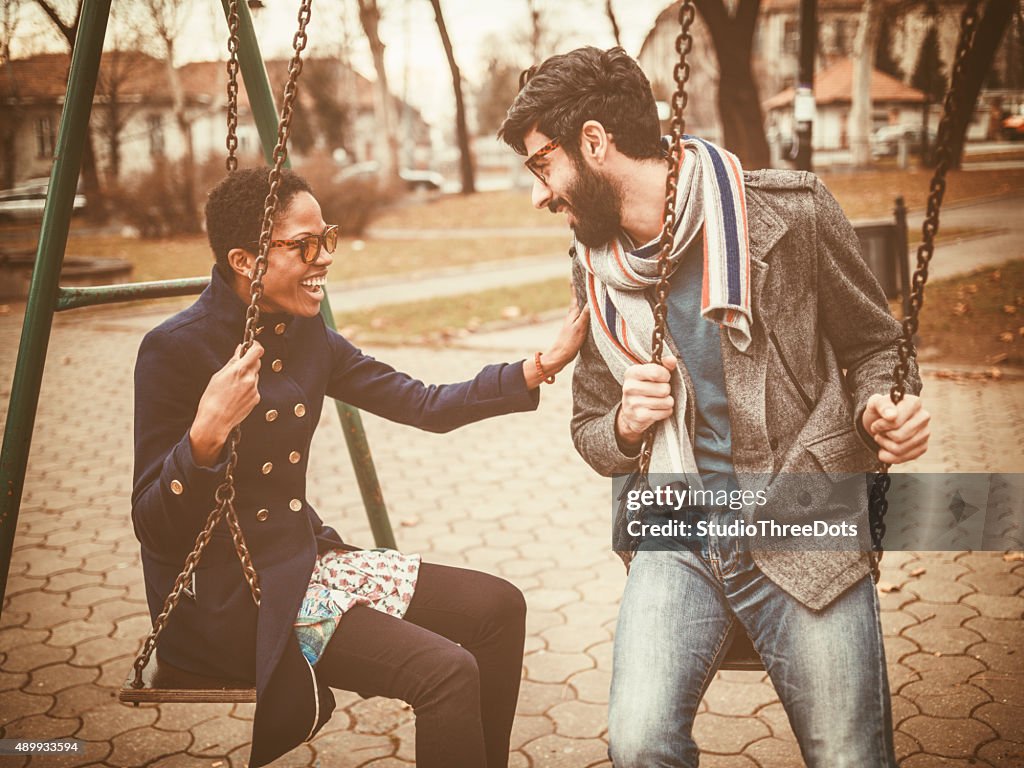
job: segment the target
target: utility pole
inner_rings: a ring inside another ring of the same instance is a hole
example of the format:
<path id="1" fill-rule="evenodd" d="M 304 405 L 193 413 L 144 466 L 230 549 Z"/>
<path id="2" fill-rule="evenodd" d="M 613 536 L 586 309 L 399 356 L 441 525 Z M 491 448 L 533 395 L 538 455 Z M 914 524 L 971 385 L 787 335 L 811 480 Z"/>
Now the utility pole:
<path id="1" fill-rule="evenodd" d="M 798 82 L 794 99 L 795 142 L 792 157 L 798 170 L 812 171 L 812 133 L 815 105 L 813 90 L 815 57 L 817 44 L 816 0 L 800 0 L 800 41 Z"/>

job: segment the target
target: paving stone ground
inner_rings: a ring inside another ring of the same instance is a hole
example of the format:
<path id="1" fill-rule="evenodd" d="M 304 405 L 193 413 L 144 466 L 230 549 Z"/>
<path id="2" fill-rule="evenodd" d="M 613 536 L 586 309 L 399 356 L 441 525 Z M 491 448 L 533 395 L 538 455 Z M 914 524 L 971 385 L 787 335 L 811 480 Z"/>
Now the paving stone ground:
<path id="1" fill-rule="evenodd" d="M 130 525 L 132 365 L 141 334 L 161 318 L 152 310 L 89 310 L 58 318 L 52 339 L 0 631 L 0 732 L 4 738 L 79 737 L 88 743 L 84 754 L 74 758 L 0 758 L 0 766 L 147 766 L 227 768 L 246 764 L 252 705 L 121 706 L 115 696 L 148 625 L 138 550 Z M 400 546 L 434 561 L 477 568 L 507 577 L 526 593 L 529 609 L 524 679 L 513 739 L 513 768 L 607 767 L 606 713 L 614 623 L 625 574 L 608 546 L 608 487 L 583 464 L 570 445 L 568 374 L 545 389 L 539 413 L 509 416 L 438 437 L 365 416 L 367 430 Z M 1024 563 L 983 552 L 903 552 L 886 555 L 882 580 L 896 589 L 880 594 L 899 757 L 903 768 L 1024 765 Z M 1024 471 L 1024 380 L 954 382 L 926 375 L 926 393 L 934 419 L 933 449 L 918 467 L 930 471 Z M 730 671 L 715 677 L 695 725 L 706 768 L 794 768 L 803 764 L 781 705 L 763 674 Z M 400 703 L 339 692 L 337 714 L 318 736 L 273 765 L 392 768 L 413 765 L 413 714 Z M 358 544 L 372 542 L 334 412 L 326 408 L 311 460 L 311 499 L 323 517 Z M 372 349 L 382 358 L 431 382 L 471 376 L 485 362 L 523 357 L 551 337 L 551 324 L 474 338 L 468 349 Z M 19 335 L 21 309 L 0 318 L 0 400 L 6 408 Z"/>

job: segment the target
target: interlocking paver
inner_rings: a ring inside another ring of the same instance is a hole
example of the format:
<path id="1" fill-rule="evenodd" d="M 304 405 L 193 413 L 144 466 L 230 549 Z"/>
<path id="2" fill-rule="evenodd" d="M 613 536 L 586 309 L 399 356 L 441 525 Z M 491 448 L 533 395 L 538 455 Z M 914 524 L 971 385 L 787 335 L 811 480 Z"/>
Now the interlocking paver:
<path id="1" fill-rule="evenodd" d="M 547 711 L 547 716 L 554 722 L 556 733 L 573 739 L 597 738 L 605 731 L 606 707 L 598 704 L 591 704 L 580 701 L 567 701 L 556 705 Z"/>
<path id="2" fill-rule="evenodd" d="M 967 718 L 956 719 L 956 727 L 951 727 L 952 721 L 946 718 L 922 715 L 910 718 L 902 724 L 902 730 L 914 738 L 925 752 L 941 757 L 958 758 L 966 758 L 972 756 L 976 745 L 995 738 L 995 732 L 987 725 L 979 721 Z"/>
<path id="3" fill-rule="evenodd" d="M 19 690 L 0 692 L 0 726 L 4 726 L 23 717 L 47 712 L 53 704 L 53 698 L 46 695 L 32 695 Z"/>
<path id="4" fill-rule="evenodd" d="M 701 749 L 720 754 L 738 754 L 757 741 L 772 736 L 769 727 L 758 718 L 736 718 L 705 712 L 697 715 L 694 724 L 694 739 Z"/>
<path id="5" fill-rule="evenodd" d="M 0 710 L 18 708 L 18 726 L 54 734 L 72 726 L 88 738 L 89 757 L 65 756 L 66 764 L 190 766 L 242 766 L 248 758 L 252 705 L 169 705 L 123 708 L 114 698 L 149 623 L 138 554 L 129 519 L 131 412 L 122 406 L 129 397 L 133 358 L 141 333 L 162 317 L 98 312 L 83 319 L 57 318 L 50 360 L 71 357 L 72 363 L 47 370 L 0 634 L 0 690 L 17 696 L 0 700 Z M 512 743 L 511 768 L 608 767 L 604 735 L 615 618 L 625 579 L 621 563 L 608 549 L 608 488 L 575 457 L 566 428 L 570 406 L 570 389 L 560 384 L 544 390 L 540 414 L 511 416 L 442 436 L 421 434 L 367 415 L 365 420 L 400 545 L 435 561 L 469 565 L 509 578 L 526 592 L 529 610 L 526 672 Z M 1006 563 L 998 553 L 887 553 L 882 579 L 901 588 L 880 597 L 893 700 L 896 750 L 909 768 L 958 763 L 973 755 L 1000 766 L 1022 762 L 1013 730 L 1024 707 L 1024 633 L 1020 616 L 1024 563 Z M 919 470 L 1021 471 L 1021 451 L 999 451 L 997 446 L 1024 445 L 1024 421 L 1013 414 L 1024 392 L 1021 380 L 958 385 L 924 374 L 933 418 L 933 446 Z M 701 763 L 712 768 L 796 768 L 803 765 L 784 712 L 764 674 L 722 673 L 712 682 L 698 720 L 699 741 L 735 754 L 705 754 Z M 323 765 L 392 767 L 413 765 L 413 715 L 398 704 L 338 692 L 338 710 L 312 744 L 293 751 L 273 767 Z M 357 545 L 371 542 L 333 411 L 327 408 L 311 454 L 311 495 L 325 519 Z M 497 334 L 473 338 L 476 350 L 393 348 L 380 356 L 428 381 L 470 375 L 484 362 L 521 353 L 521 341 L 504 348 Z M 70 386 L 92 398 L 93 409 L 109 416 L 98 430 L 63 393 Z M 11 369 L 18 328 L 0 316 L 0 363 Z M 443 455 L 464 458 L 468 480 L 454 484 L 436 468 Z M 550 339 L 551 325 L 515 332 L 541 343 Z M 558 485 L 542 481 L 552 466 L 560 467 Z M 217 758 L 201 757 L 201 743 L 216 746 Z"/>

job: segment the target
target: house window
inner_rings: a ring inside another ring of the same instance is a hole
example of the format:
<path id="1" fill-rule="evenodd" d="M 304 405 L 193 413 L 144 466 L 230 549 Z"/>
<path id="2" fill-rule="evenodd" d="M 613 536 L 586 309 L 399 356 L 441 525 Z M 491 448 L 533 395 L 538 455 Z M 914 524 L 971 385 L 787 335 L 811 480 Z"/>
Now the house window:
<path id="1" fill-rule="evenodd" d="M 799 24 L 797 19 L 787 19 L 784 24 L 783 41 L 783 53 L 790 55 L 797 55 L 799 51 Z"/>
<path id="2" fill-rule="evenodd" d="M 51 117 L 44 117 L 36 120 L 37 158 L 52 158 L 54 154 L 56 137 L 56 132 L 54 127 L 54 123 Z"/>
<path id="3" fill-rule="evenodd" d="M 162 115 L 149 115 L 147 120 L 150 149 L 150 153 L 152 157 L 162 157 L 165 152 L 165 146 Z"/>
<path id="4" fill-rule="evenodd" d="M 834 46 L 837 53 L 845 55 L 851 53 L 848 24 L 846 19 L 836 19 L 834 23 Z"/>

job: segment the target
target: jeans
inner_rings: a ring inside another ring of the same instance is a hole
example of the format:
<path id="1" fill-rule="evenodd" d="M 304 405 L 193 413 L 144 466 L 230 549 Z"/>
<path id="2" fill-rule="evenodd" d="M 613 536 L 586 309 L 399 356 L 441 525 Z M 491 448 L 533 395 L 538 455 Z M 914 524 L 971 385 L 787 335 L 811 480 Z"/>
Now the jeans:
<path id="1" fill-rule="evenodd" d="M 622 600 L 615 638 L 609 712 L 609 754 L 616 768 L 692 768 L 698 765 L 699 751 L 692 737 L 693 722 L 700 702 L 735 631 L 746 630 L 763 660 L 797 738 L 804 759 L 809 768 L 895 768 L 890 701 L 877 597 L 873 583 L 867 576 L 818 613 L 806 607 L 765 577 L 754 563 L 743 538 L 707 536 L 675 551 L 639 551 L 634 558 Z"/>
<path id="2" fill-rule="evenodd" d="M 316 667 L 319 678 L 332 687 L 354 691 L 365 697 L 380 696 L 403 699 L 413 707 L 416 717 L 416 764 L 421 768 L 507 768 L 510 737 L 520 683 L 525 635 L 525 601 L 518 588 L 499 578 L 472 570 L 422 563 L 413 599 L 403 620 L 362 605 L 345 612 Z"/>

